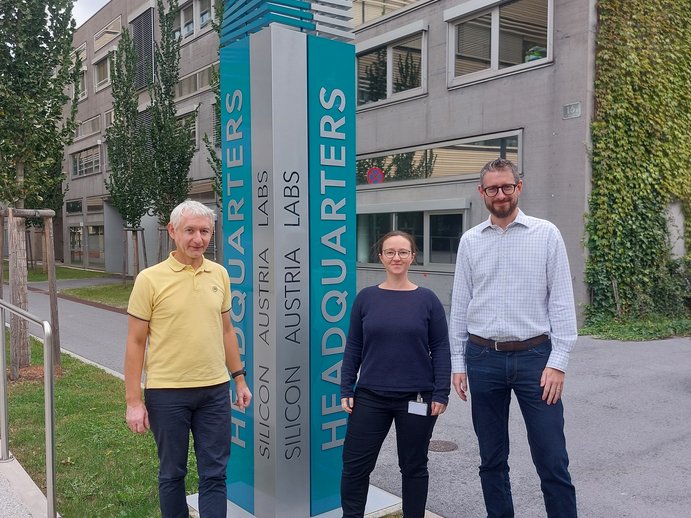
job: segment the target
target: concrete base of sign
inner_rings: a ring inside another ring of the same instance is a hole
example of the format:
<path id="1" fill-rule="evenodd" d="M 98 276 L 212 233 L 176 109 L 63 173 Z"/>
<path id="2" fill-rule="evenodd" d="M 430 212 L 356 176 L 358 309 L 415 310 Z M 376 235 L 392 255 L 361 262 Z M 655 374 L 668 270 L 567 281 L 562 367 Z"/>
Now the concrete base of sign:
<path id="1" fill-rule="evenodd" d="M 365 513 L 365 518 L 379 518 L 384 517 L 401 510 L 401 499 L 397 496 L 370 485 Z M 227 518 L 255 518 L 251 514 L 228 500 Z M 187 503 L 193 512 L 198 513 L 198 494 L 194 494 L 187 497 Z M 319 515 L 314 518 L 341 518 L 342 514 L 340 508 Z"/>

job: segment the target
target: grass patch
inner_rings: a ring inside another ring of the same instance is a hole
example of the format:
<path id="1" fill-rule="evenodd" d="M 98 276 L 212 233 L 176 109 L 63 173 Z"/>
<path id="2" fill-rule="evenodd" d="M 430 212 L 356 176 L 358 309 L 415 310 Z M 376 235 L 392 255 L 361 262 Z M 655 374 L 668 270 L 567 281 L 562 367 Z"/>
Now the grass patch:
<path id="1" fill-rule="evenodd" d="M 56 266 L 56 280 L 63 280 L 107 277 L 112 275 L 105 272 L 82 269 L 62 266 Z M 37 267 L 28 269 L 27 276 L 28 282 L 44 282 L 48 280 L 48 274 L 43 272 L 42 265 Z M 9 268 L 7 260 L 4 260 L 3 277 L 5 282 L 9 282 Z"/>
<path id="2" fill-rule="evenodd" d="M 60 293 L 68 295 L 72 297 L 99 303 L 119 308 L 127 308 L 129 298 L 133 285 L 132 281 L 124 283 L 116 283 L 104 285 L 99 285 L 77 288 L 72 288 L 60 290 Z"/>
<path id="3" fill-rule="evenodd" d="M 56 487 L 57 510 L 63 517 L 128 517 L 139 518 L 159 516 L 157 489 L 157 476 L 158 462 L 154 441 L 150 433 L 143 436 L 131 433 L 124 422 L 124 383 L 119 379 L 67 355 L 61 355 L 62 375 L 55 380 Z M 45 438 L 43 392 L 43 384 L 41 380 L 10 383 L 8 388 L 9 448 L 30 476 L 45 493 Z M 196 492 L 198 481 L 194 459 L 191 454 L 187 485 L 188 494 Z M 32 345 L 32 361 L 34 365 L 42 365 L 42 344 L 34 341 Z"/>
<path id="4" fill-rule="evenodd" d="M 629 341 L 642 341 L 668 338 L 674 336 L 691 336 L 691 317 L 670 318 L 664 317 L 653 317 L 645 319 L 631 319 L 605 318 L 594 320 L 579 330 L 580 335 L 590 335 L 596 338 Z"/>

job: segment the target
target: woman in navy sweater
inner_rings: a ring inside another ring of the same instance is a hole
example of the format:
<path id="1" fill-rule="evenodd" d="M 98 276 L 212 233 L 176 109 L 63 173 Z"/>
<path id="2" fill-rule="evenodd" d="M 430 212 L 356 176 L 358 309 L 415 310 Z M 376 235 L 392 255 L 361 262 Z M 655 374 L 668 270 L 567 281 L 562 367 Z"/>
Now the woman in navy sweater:
<path id="1" fill-rule="evenodd" d="M 343 452 L 343 469 L 341 481 L 341 501 L 344 518 L 361 518 L 364 514 L 370 474 L 374 468 L 382 444 L 393 421 L 395 425 L 399 464 L 402 476 L 402 503 L 404 518 L 420 518 L 424 516 L 429 476 L 427 466 L 429 444 L 437 417 L 446 409 L 450 388 L 451 364 L 446 316 L 439 298 L 430 290 L 413 284 L 408 278 L 408 270 L 415 257 L 416 247 L 413 237 L 399 230 L 384 235 L 377 245 L 378 256 L 386 271 L 386 280 L 380 284 L 362 289 L 353 303 L 349 330 L 341 372 L 341 404 L 349 416 Z"/>

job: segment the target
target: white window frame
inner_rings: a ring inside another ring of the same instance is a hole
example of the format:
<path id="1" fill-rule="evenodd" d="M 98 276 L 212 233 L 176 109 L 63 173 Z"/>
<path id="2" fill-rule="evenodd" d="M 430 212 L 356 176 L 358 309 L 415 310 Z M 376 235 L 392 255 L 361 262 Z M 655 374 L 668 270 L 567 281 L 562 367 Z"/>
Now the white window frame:
<path id="1" fill-rule="evenodd" d="M 499 69 L 499 8 L 503 5 L 511 2 L 504 0 L 471 0 L 443 11 L 443 21 L 447 23 L 447 87 L 452 88 L 514 74 L 548 65 L 553 61 L 554 0 L 547 0 L 548 17 L 547 34 L 547 56 L 543 58 L 510 67 Z M 491 12 L 491 66 L 487 69 L 455 77 L 456 31 L 456 24 L 470 20 Z"/>
<path id="2" fill-rule="evenodd" d="M 103 114 L 104 118 L 103 127 L 106 130 L 113 125 L 114 121 L 114 109 L 110 109 L 112 110 L 108 110 Z M 109 118 L 110 120 L 110 125 L 109 122 Z"/>
<path id="3" fill-rule="evenodd" d="M 99 91 L 109 86 L 111 82 L 110 71 L 111 65 L 111 61 L 114 57 L 114 51 L 110 51 L 101 59 L 94 59 L 93 63 L 93 67 L 94 71 L 93 76 L 94 81 L 93 82 L 95 91 Z M 98 81 L 97 75 L 98 69 L 98 65 L 104 62 L 105 60 L 106 66 L 106 77 Z"/>
<path id="4" fill-rule="evenodd" d="M 393 216 L 392 225 L 393 230 L 398 229 L 398 213 L 419 212 L 423 214 L 423 251 L 416 256 L 416 262 L 411 265 L 411 269 L 423 267 L 427 269 L 432 266 L 436 270 L 453 271 L 455 264 L 451 262 L 447 263 L 439 263 L 431 262 L 429 258 L 430 250 L 430 217 L 448 214 L 458 214 L 462 216 L 462 228 L 459 228 L 459 236 L 467 230 L 470 205 L 465 199 L 454 198 L 446 200 L 427 200 L 419 202 L 395 203 L 395 207 L 389 204 L 367 205 L 358 208 L 357 215 L 363 215 L 384 214 Z M 382 266 L 380 262 L 365 262 L 357 261 L 357 267 L 377 265 Z M 367 243 L 368 249 L 375 243 Z"/>
<path id="5" fill-rule="evenodd" d="M 194 116 L 193 133 L 194 140 L 195 146 L 195 152 L 199 149 L 199 119 L 197 111 L 199 105 L 190 106 L 189 107 L 177 110 L 176 115 L 176 120 L 180 121 L 190 116 Z"/>
<path id="6" fill-rule="evenodd" d="M 100 124 L 100 114 L 90 118 L 83 121 L 80 121 L 75 130 L 75 134 L 74 139 L 76 141 L 91 135 L 95 134 L 100 133 L 101 129 Z M 97 120 L 98 122 L 98 127 L 94 130 L 88 133 L 84 133 L 84 128 L 86 128 L 88 123 L 92 123 Z"/>
<path id="7" fill-rule="evenodd" d="M 77 55 L 79 55 L 81 59 L 80 79 L 80 83 L 84 84 L 79 86 L 84 88 L 80 88 L 79 96 L 77 101 L 80 102 L 88 97 L 87 81 L 86 72 L 87 74 L 86 53 L 86 42 L 84 42 L 72 52 L 72 61 L 73 67 L 76 62 Z M 73 94 L 74 92 L 74 86 L 73 88 Z"/>
<path id="8" fill-rule="evenodd" d="M 98 143 L 97 145 L 82 149 L 71 154 L 70 158 L 71 162 L 71 178 L 75 179 L 102 173 L 102 163 L 100 150 L 100 146 Z M 76 156 L 87 151 L 94 150 L 95 148 L 95 152 L 92 152 L 92 156 L 96 156 L 96 160 L 92 160 L 87 163 L 91 164 L 91 171 L 87 173 L 79 171 L 83 171 L 87 168 L 82 166 L 88 162 L 80 162 L 78 157 Z M 75 160 L 77 160 L 76 167 L 76 172 L 75 169 Z"/>
<path id="9" fill-rule="evenodd" d="M 122 19 L 120 14 L 118 16 L 97 32 L 96 33 L 93 38 L 94 42 L 94 52 L 97 52 L 117 38 L 122 32 Z M 106 34 L 110 36 L 110 38 L 102 42 L 98 42 L 99 38 Z"/>
<path id="10" fill-rule="evenodd" d="M 387 96 L 383 99 L 358 105 L 357 110 L 359 111 L 378 107 L 384 105 L 405 100 L 427 94 L 428 88 L 428 25 L 423 19 L 412 23 L 381 35 L 356 44 L 356 56 L 381 48 L 386 47 L 387 51 Z M 393 47 L 401 42 L 419 33 L 421 34 L 421 86 L 400 92 L 393 93 Z M 358 71 L 356 66 L 355 77 L 357 89 L 358 77 Z"/>

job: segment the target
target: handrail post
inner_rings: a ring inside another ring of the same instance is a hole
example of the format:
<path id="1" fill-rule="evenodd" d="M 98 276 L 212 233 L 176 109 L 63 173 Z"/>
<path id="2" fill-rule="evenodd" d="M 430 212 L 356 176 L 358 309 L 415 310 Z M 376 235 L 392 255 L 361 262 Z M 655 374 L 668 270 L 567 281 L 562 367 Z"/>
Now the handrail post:
<path id="1" fill-rule="evenodd" d="M 48 518 L 56 518 L 55 467 L 55 437 L 54 426 L 55 422 L 54 405 L 54 367 L 53 334 L 51 324 L 47 321 L 43 320 L 12 304 L 0 299 L 0 314 L 3 323 L 2 336 L 2 359 L 0 364 L 3 368 L 2 376 L 3 380 L 0 386 L 3 390 L 2 396 L 5 400 L 4 402 L 0 401 L 0 406 L 4 405 L 4 409 L 0 408 L 3 412 L 5 423 L 0 423 L 6 426 L 6 394 L 5 383 L 6 374 L 4 366 L 5 362 L 5 352 L 4 319 L 6 310 L 17 316 L 41 326 L 44 333 L 44 402 L 45 424 L 46 472 L 46 484 L 47 514 Z M 2 430 L 3 435 L 2 442 L 3 454 L 8 446 L 7 430 Z"/>
<path id="2" fill-rule="evenodd" d="M 55 433 L 54 426 L 55 422 L 54 401 L 54 379 L 53 336 L 51 325 L 48 321 L 43 321 L 44 339 L 44 399 L 46 454 L 47 510 L 48 517 L 53 518 L 57 516 L 56 511 L 55 477 L 56 473 L 55 464 Z"/>
<path id="3" fill-rule="evenodd" d="M 0 320 L 2 324 L 2 331 L 0 339 L 0 368 L 1 372 L 0 387 L 0 435 L 1 439 L 0 444 L 0 462 L 10 461 L 12 458 L 9 453 L 8 438 L 8 416 L 7 412 L 8 406 L 7 380 L 6 363 L 5 309 L 6 308 L 0 306 Z"/>

